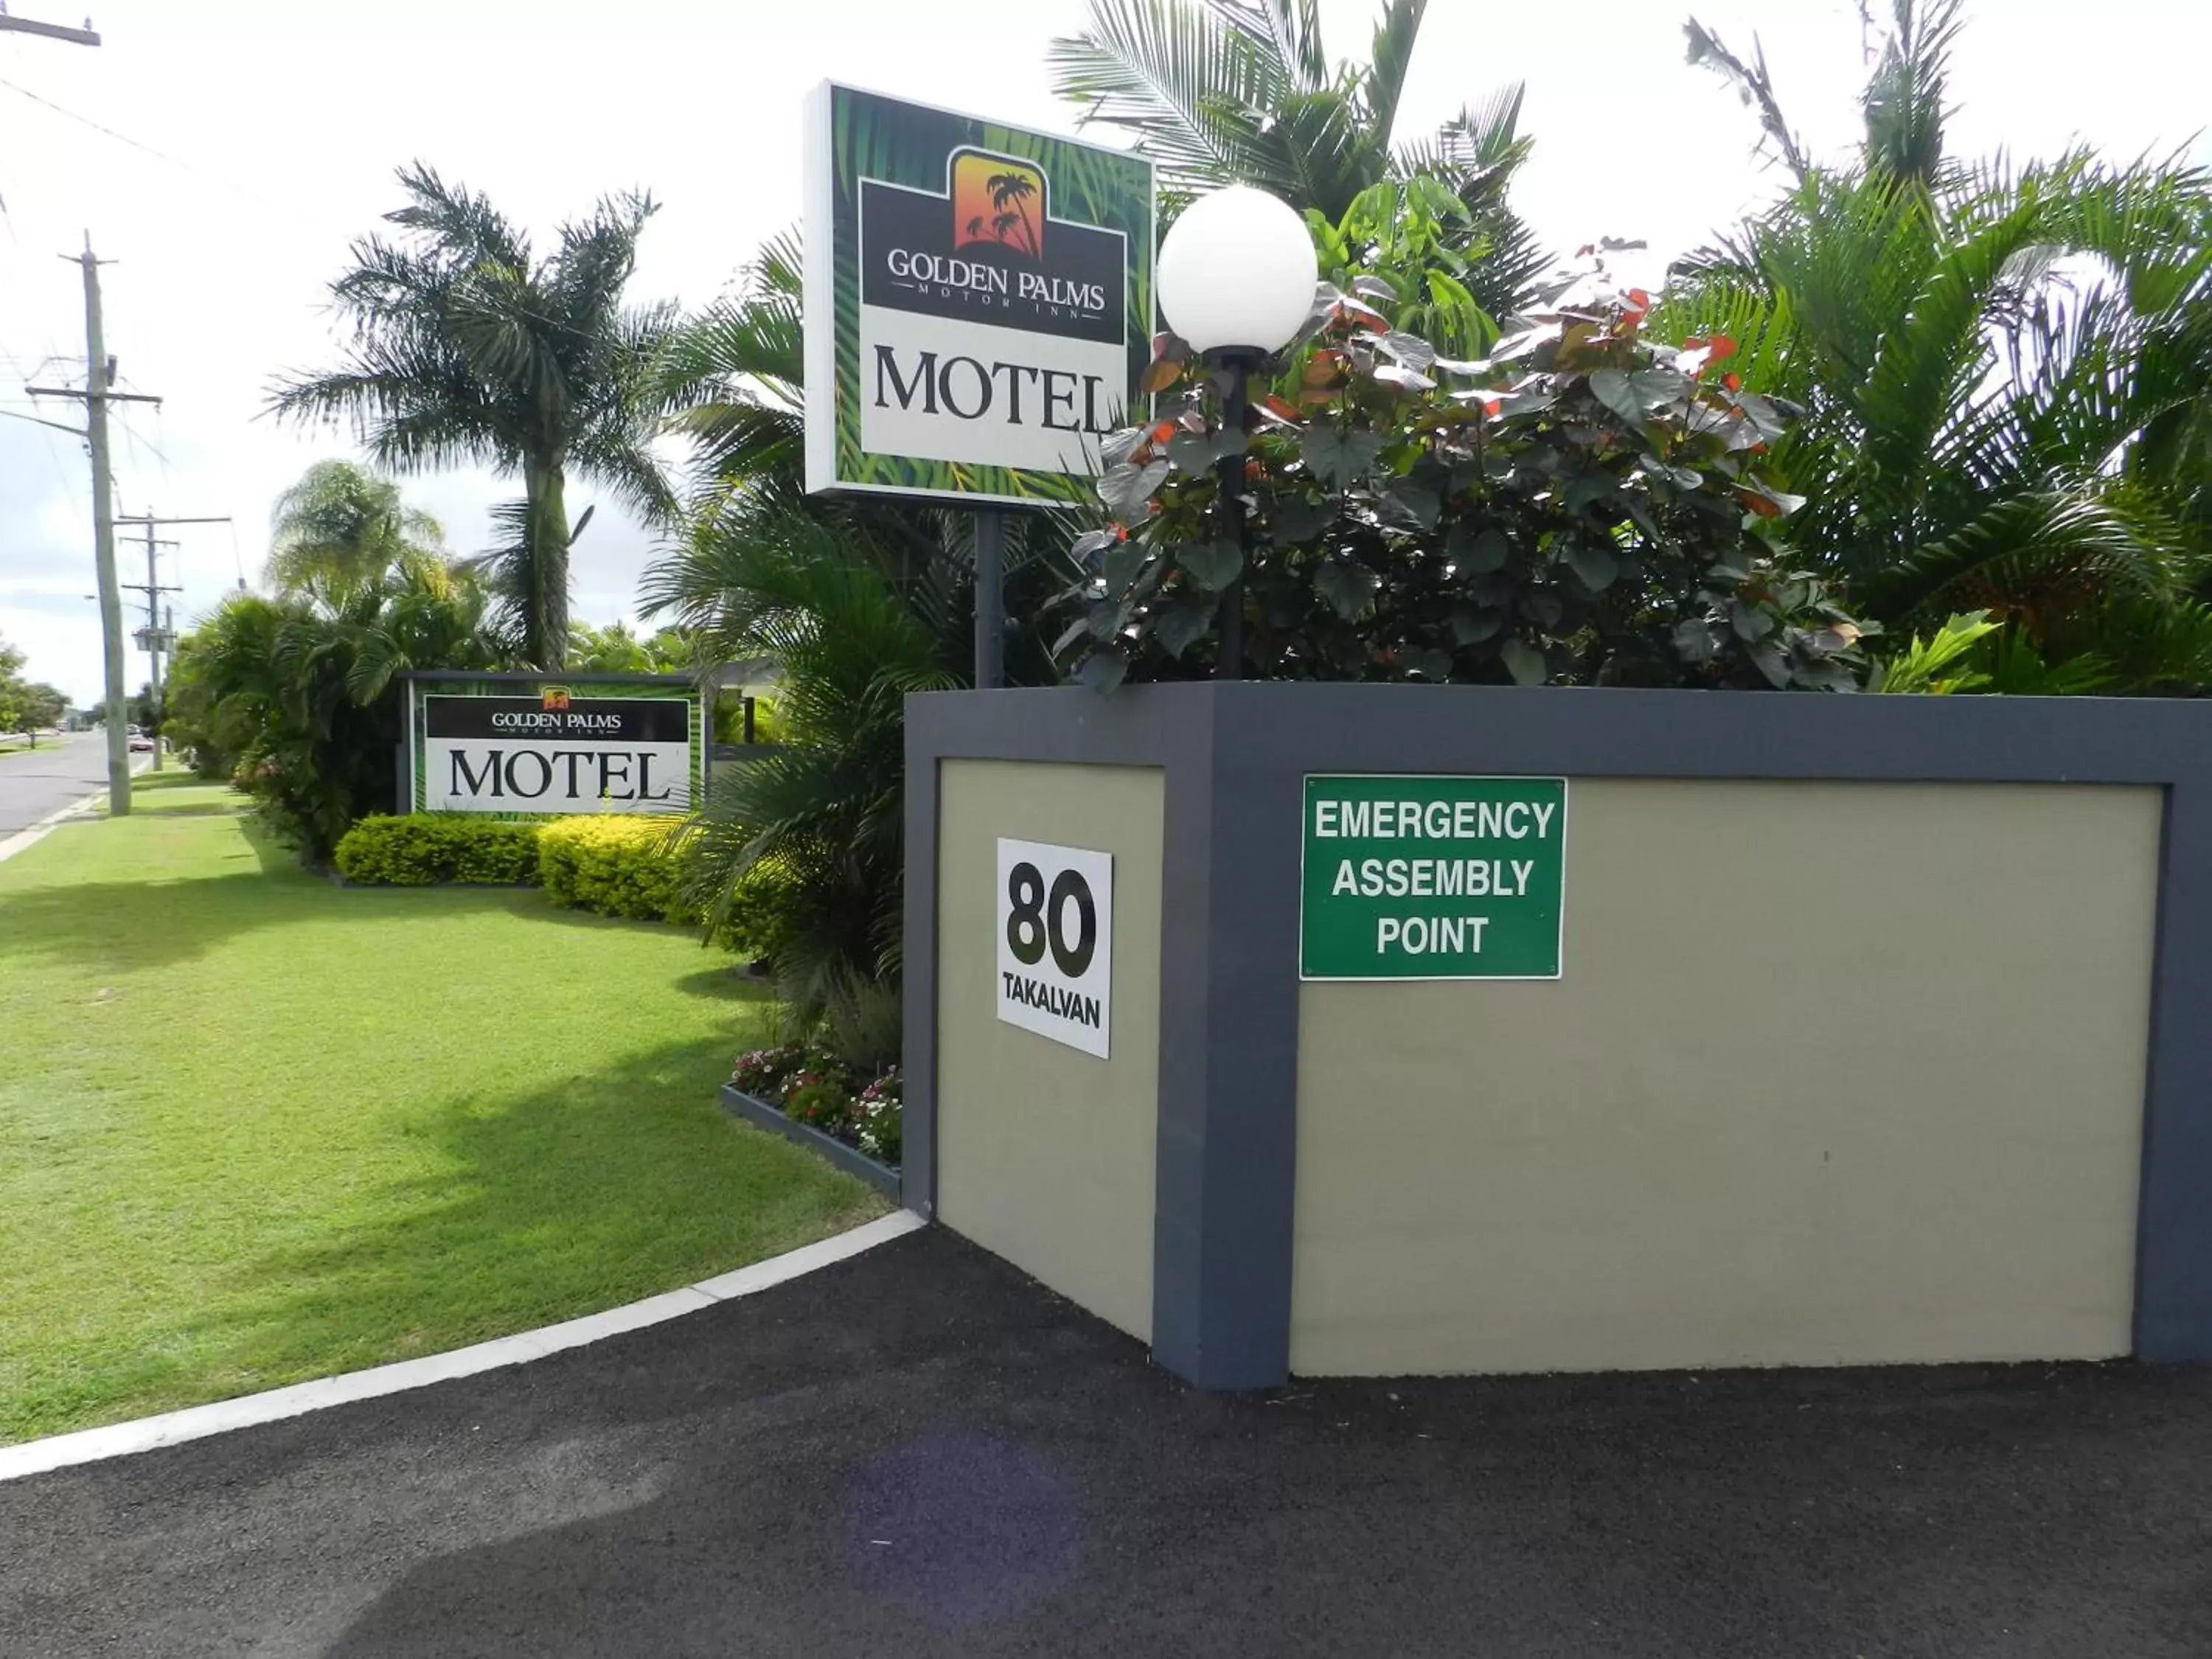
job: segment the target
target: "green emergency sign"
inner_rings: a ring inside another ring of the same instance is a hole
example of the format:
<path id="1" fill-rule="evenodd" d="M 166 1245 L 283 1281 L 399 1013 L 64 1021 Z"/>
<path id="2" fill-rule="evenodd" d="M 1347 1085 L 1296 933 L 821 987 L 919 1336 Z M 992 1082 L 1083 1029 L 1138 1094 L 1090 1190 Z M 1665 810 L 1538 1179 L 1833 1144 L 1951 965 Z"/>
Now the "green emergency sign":
<path id="1" fill-rule="evenodd" d="M 1567 787 L 1565 779 L 1310 775 L 1304 780 L 1300 977 L 1310 981 L 1378 980 L 1552 979 L 1560 977 Z"/>

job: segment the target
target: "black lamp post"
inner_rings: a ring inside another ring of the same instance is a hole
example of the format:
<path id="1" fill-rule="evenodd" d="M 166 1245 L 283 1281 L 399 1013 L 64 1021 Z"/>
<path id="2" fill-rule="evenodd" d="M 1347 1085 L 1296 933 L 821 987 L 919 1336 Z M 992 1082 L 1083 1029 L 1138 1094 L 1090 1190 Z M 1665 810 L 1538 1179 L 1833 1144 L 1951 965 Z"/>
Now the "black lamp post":
<path id="1" fill-rule="evenodd" d="M 1296 337 L 1311 313 L 1319 271 L 1304 218 L 1280 200 L 1257 189 L 1236 185 L 1200 198 L 1183 211 L 1161 246 L 1158 278 L 1161 308 L 1168 324 L 1218 376 L 1224 431 L 1243 433 L 1248 418 L 1249 375 Z M 1241 572 L 1224 592 L 1216 678 L 1241 678 L 1243 669 L 1243 579 Z M 1218 464 L 1220 505 L 1229 538 L 1243 553 L 1247 544 L 1243 455 L 1225 455 Z"/>

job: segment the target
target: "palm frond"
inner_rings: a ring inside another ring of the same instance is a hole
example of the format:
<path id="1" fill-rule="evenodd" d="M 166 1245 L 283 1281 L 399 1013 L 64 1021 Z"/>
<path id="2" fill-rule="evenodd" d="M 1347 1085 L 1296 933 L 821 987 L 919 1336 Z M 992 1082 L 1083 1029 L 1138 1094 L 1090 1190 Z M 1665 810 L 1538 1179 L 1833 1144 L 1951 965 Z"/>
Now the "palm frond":
<path id="1" fill-rule="evenodd" d="M 1762 135 L 1759 149 L 1771 149 L 1773 158 L 1785 164 L 1802 183 L 1811 168 L 1805 149 L 1784 115 L 1760 44 L 1754 37 L 1752 59 L 1747 62 L 1728 48 L 1717 33 L 1692 17 L 1686 22 L 1688 64 L 1711 69 L 1735 88 L 1741 102 L 1759 112 Z"/>
<path id="2" fill-rule="evenodd" d="M 1950 58 L 1963 27 L 1961 0 L 1893 0 L 1893 26 L 1861 99 L 1865 125 L 1863 153 L 1868 169 L 1931 190 L 1937 184 L 1943 163 L 1945 127 L 1952 111 L 1946 103 Z"/>
<path id="3" fill-rule="evenodd" d="M 1865 578 L 1856 591 L 1877 615 L 1906 619 L 1977 609 L 2026 628 L 2033 637 L 2041 637 L 2053 619 L 2105 596 L 2166 604 L 2175 600 L 2172 567 L 2159 547 L 2144 540 L 2127 516 L 2093 494 L 2072 491 L 2040 491 L 2002 496 L 1966 525 Z"/>
<path id="4" fill-rule="evenodd" d="M 1388 148 L 1426 9 L 1427 0 L 1388 0 L 1375 27 L 1368 68 L 1360 82 L 1361 100 L 1373 141 Z"/>
<path id="5" fill-rule="evenodd" d="M 1251 31 L 1225 19 L 1223 9 L 1179 0 L 1091 0 L 1088 27 L 1082 33 L 1052 40 L 1046 55 L 1056 94 L 1085 106 L 1082 120 L 1122 127 L 1138 136 L 1138 149 L 1158 163 L 1167 191 L 1188 196 L 1235 178 L 1261 184 L 1265 174 L 1279 190 L 1285 184 L 1249 119 L 1238 112 L 1271 107 L 1290 90 L 1272 52 L 1260 51 Z M 1257 13 L 1246 15 L 1265 27 Z"/>
<path id="6" fill-rule="evenodd" d="M 314 464 L 301 480 L 278 497 L 272 509 L 270 548 L 265 574 L 278 592 L 322 595 L 337 600 L 368 584 L 382 581 L 398 571 L 442 566 L 442 528 L 429 514 L 404 505 L 398 487 L 349 462 L 326 461 Z"/>

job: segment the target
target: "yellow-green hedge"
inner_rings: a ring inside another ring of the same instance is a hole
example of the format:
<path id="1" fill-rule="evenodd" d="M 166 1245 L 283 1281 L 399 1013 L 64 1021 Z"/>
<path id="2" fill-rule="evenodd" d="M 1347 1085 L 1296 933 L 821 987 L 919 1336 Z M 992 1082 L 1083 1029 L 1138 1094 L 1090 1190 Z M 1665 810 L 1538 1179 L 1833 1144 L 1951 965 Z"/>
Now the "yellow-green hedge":
<path id="1" fill-rule="evenodd" d="M 347 880 L 362 884 L 428 884 L 437 883 L 529 884 L 538 880 L 537 825 L 484 819 L 411 815 L 403 817 L 374 816 L 358 821 L 336 845 L 333 861 Z"/>
<path id="2" fill-rule="evenodd" d="M 669 818 L 642 816 L 601 815 L 568 817 L 542 826 L 538 837 L 538 875 L 545 893 L 556 904 L 623 918 L 690 924 L 697 917 L 680 899 L 680 859 L 669 838 L 673 825 Z"/>

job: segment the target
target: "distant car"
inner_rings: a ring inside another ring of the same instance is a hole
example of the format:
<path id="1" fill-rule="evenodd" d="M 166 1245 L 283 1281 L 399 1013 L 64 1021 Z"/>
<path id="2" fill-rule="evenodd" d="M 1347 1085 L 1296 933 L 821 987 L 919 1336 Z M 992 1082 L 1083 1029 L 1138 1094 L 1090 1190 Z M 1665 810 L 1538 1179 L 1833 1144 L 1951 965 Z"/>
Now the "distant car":
<path id="1" fill-rule="evenodd" d="M 154 738 L 143 732 L 134 731 L 128 737 L 128 749 L 132 751 L 153 752 L 155 748 L 155 741 Z"/>

